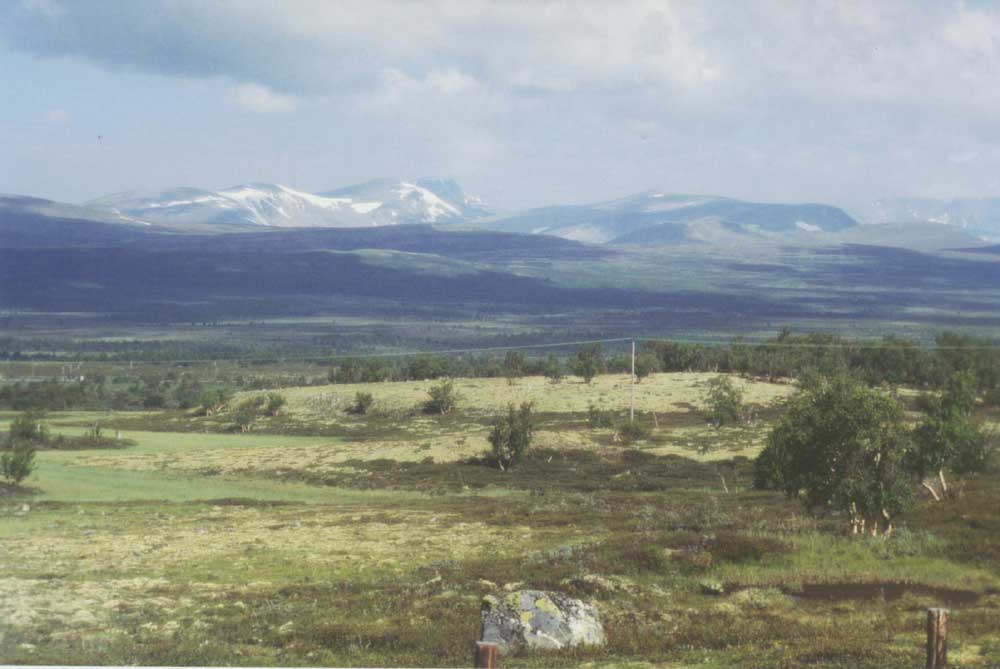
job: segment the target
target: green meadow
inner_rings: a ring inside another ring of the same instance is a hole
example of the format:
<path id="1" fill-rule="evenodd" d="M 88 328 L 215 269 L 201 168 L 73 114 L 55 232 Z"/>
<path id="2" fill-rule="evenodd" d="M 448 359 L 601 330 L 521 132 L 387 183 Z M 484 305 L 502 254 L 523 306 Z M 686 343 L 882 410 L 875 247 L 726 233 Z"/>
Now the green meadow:
<path id="1" fill-rule="evenodd" d="M 245 433 L 233 432 L 235 406 L 263 391 L 239 394 L 214 416 L 185 411 L 48 414 L 51 433 L 78 436 L 98 422 L 104 434 L 127 439 L 125 448 L 38 451 L 36 473 L 0 498 L 0 662 L 8 664 L 98 664 L 269 666 L 469 666 L 484 595 L 524 587 L 556 590 L 596 603 L 608 635 L 606 647 L 504 656 L 502 666 L 681 667 L 897 667 L 922 665 L 926 607 L 943 605 L 952 610 L 949 658 L 956 667 L 1000 666 L 1000 474 L 957 476 L 945 501 L 921 500 L 889 538 L 853 538 L 843 517 L 810 513 L 799 502 L 751 489 L 751 465 L 795 384 L 734 378 L 757 417 L 752 423 L 715 429 L 706 422 L 706 388 L 712 373 L 662 373 L 645 379 L 635 387 L 636 418 L 648 435 L 629 444 L 613 428 L 591 426 L 591 408 L 624 416 L 630 392 L 627 376 L 601 375 L 591 385 L 571 376 L 557 385 L 537 376 L 518 379 L 457 379 L 458 407 L 444 416 L 421 411 L 431 381 L 296 387 L 278 390 L 288 401 L 276 416 L 260 416 Z M 486 463 L 488 423 L 507 403 L 533 401 L 538 425 L 532 450 L 512 471 L 502 472 Z M 358 391 L 372 393 L 376 403 L 365 416 L 347 411 Z M 997 410 L 979 409 L 980 419 L 1000 423 Z M 14 416 L 1 414 L 0 429 Z"/>

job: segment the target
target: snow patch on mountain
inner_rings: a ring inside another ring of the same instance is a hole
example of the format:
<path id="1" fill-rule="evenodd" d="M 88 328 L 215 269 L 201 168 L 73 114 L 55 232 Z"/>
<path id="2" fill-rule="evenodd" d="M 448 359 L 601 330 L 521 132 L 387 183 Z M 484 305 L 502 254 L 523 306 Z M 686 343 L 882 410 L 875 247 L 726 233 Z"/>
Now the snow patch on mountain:
<path id="1" fill-rule="evenodd" d="M 213 191 L 190 188 L 182 188 L 156 193 L 123 193 L 109 196 L 87 203 L 93 208 L 176 228 L 198 228 L 206 226 L 329 227 L 363 227 L 412 223 L 426 223 L 479 219 L 489 214 L 478 198 L 467 197 L 453 181 L 444 179 L 421 179 L 414 181 L 379 180 L 320 194 L 305 192 L 281 185 L 251 183 Z"/>
<path id="2" fill-rule="evenodd" d="M 424 206 L 426 213 L 425 222 L 433 222 L 444 216 L 461 216 L 461 212 L 454 206 L 445 201 L 429 190 L 415 184 L 403 182 L 396 191 L 403 199 L 418 198 Z"/>

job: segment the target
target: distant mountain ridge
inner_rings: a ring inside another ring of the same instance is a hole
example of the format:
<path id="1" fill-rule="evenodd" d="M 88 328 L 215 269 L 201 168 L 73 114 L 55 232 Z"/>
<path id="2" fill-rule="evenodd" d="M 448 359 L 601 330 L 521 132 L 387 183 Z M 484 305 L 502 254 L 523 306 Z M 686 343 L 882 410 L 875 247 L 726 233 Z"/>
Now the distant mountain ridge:
<path id="1" fill-rule="evenodd" d="M 928 251 L 968 248 L 1000 239 L 1000 224 L 991 229 L 993 204 L 1000 215 L 1000 200 L 975 200 L 965 206 L 965 218 L 940 214 L 943 201 L 909 199 L 908 209 L 884 207 L 859 219 L 875 224 L 864 225 L 842 209 L 824 204 L 755 203 L 726 197 L 646 191 L 622 198 L 589 204 L 545 206 L 505 215 L 496 214 L 479 199 L 466 194 L 454 180 L 439 178 L 423 178 L 411 180 L 379 179 L 314 194 L 275 184 L 249 184 L 222 189 L 178 188 L 152 193 L 118 193 L 75 205 L 19 195 L 0 195 L 0 240 L 21 247 L 51 247 L 67 244 L 87 246 L 102 245 L 113 239 L 134 238 L 137 228 L 156 234 L 196 233 L 200 235 L 300 229 L 392 227 L 417 224 L 557 237 L 579 243 L 648 247 L 680 245 L 709 248 L 756 246 L 834 246 L 842 243 L 886 245 Z M 881 222 L 891 218 L 902 218 L 900 222 Z M 924 222 L 925 215 L 938 222 Z"/>
<path id="2" fill-rule="evenodd" d="M 412 181 L 378 180 L 317 194 L 296 190 L 282 185 L 254 183 L 217 190 L 181 188 L 151 193 L 119 193 L 89 201 L 83 206 L 101 213 L 181 230 L 209 228 L 272 227 L 357 227 L 473 220 L 487 216 L 489 212 L 478 199 L 466 196 L 453 180 L 425 178 Z"/>
<path id="3" fill-rule="evenodd" d="M 981 238 L 994 241 L 1000 241 L 1000 198 L 962 198 L 944 199 L 922 198 L 883 198 L 857 208 L 857 215 L 866 222 L 873 223 L 926 222 L 956 228 Z"/>
<path id="4" fill-rule="evenodd" d="M 816 235 L 839 232 L 857 226 L 857 222 L 841 209 L 824 204 L 775 204 L 757 203 L 716 196 L 667 194 L 650 191 L 623 198 L 589 205 L 552 206 L 534 209 L 509 217 L 491 221 L 488 225 L 495 229 L 512 232 L 543 233 L 591 243 L 650 244 L 710 241 L 732 234 L 765 237 L 769 235 Z"/>

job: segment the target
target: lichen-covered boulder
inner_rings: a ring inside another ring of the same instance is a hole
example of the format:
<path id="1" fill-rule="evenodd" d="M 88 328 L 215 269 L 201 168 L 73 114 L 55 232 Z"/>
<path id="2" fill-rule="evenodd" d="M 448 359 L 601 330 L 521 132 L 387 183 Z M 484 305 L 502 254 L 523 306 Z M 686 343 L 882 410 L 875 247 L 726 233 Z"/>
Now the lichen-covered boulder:
<path id="1" fill-rule="evenodd" d="M 598 612 L 594 606 L 554 591 L 528 590 L 517 590 L 501 596 L 487 595 L 483 600 L 481 615 L 482 627 L 481 640 L 499 644 L 502 653 L 506 654 L 523 648 L 553 650 L 582 645 L 604 645 L 605 637 Z"/>

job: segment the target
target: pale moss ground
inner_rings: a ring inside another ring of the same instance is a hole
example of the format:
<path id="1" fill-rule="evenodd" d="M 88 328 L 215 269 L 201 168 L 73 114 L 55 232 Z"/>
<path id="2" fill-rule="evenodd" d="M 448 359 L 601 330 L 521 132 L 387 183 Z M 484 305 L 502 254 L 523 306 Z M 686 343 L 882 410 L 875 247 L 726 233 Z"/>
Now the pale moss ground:
<path id="1" fill-rule="evenodd" d="M 537 412 L 584 413 L 591 404 L 604 409 L 625 409 L 629 406 L 630 388 L 627 375 L 609 375 L 597 376 L 590 385 L 575 377 L 566 377 L 561 383 L 553 384 L 542 377 L 523 377 L 510 384 L 504 379 L 457 379 L 456 384 L 463 409 L 475 412 L 493 412 L 509 403 L 532 402 Z M 279 390 L 288 399 L 288 410 L 291 415 L 330 420 L 332 411 L 348 407 L 358 391 L 369 392 L 375 397 L 378 407 L 391 410 L 411 409 L 418 406 L 427 399 L 427 390 L 435 382 L 414 381 L 365 384 L 345 384 Z M 707 382 L 719 375 L 708 373 L 663 373 L 654 375 L 635 385 L 635 408 L 641 413 L 680 411 L 692 408 L 704 408 L 707 395 Z M 794 390 L 792 385 L 749 381 L 732 375 L 733 383 L 743 391 L 746 403 L 767 406 L 787 396 Z"/>
<path id="2" fill-rule="evenodd" d="M 596 599 L 620 657 L 514 658 L 508 664 L 614 666 L 745 666 L 772 666 L 773 658 L 836 657 L 860 638 L 868 652 L 911 660 L 919 655 L 921 612 L 934 598 L 908 595 L 901 603 L 804 603 L 778 589 L 797 582 L 898 580 L 984 592 L 1000 587 L 997 570 L 953 561 L 940 550 L 944 541 L 923 530 L 911 532 L 914 550 L 890 549 L 880 542 L 846 540 L 776 494 L 723 493 L 715 474 L 716 461 L 757 454 L 769 424 L 714 430 L 703 420 L 708 374 L 658 374 L 636 386 L 636 408 L 653 435 L 635 446 L 646 457 L 682 455 L 671 467 L 698 466 L 702 483 L 651 490 L 611 487 L 599 492 L 510 486 L 511 476 L 458 462 L 486 452 L 487 419 L 508 402 L 533 401 L 543 421 L 535 447 L 619 464 L 626 447 L 585 423 L 588 405 L 619 411 L 629 406 L 627 376 L 602 376 L 590 386 L 572 378 L 556 385 L 539 378 L 455 380 L 462 399 L 453 417 L 426 416 L 418 410 L 432 381 L 281 389 L 289 403 L 279 418 L 262 418 L 250 434 L 214 432 L 227 418 L 164 415 L 186 431 L 122 430 L 137 445 L 123 450 L 40 452 L 38 472 L 27 480 L 35 495 L 0 500 L 0 662 L 334 665 L 465 664 L 481 597 L 504 583 L 523 579 L 557 589 L 586 577 L 600 586 L 575 593 Z M 688 548 L 663 548 L 675 536 L 729 534 L 787 545 L 761 561 L 719 563 L 692 573 L 684 560 Z M 963 666 L 987 666 L 1000 644 L 992 644 L 989 624 L 1000 608 L 1000 595 L 989 595 L 963 612 L 966 638 L 955 642 L 952 657 Z M 404 479 L 393 488 L 363 489 L 366 476 L 428 461 L 496 479 L 487 487 L 438 489 L 434 480 Z M 748 402 L 770 413 L 795 387 L 736 379 Z M 53 433 L 77 434 L 95 421 L 112 426 L 123 416 L 75 412 L 50 416 Z M 752 586 L 724 598 L 705 597 L 698 588 L 703 578 Z M 376 414 L 358 418 L 343 411 L 360 389 L 376 396 Z M 644 465 L 635 463 L 614 476 L 624 484 Z M 276 434 L 285 425 L 304 435 L 313 426 L 319 437 Z M 338 482 L 334 485 L 308 484 L 306 475 Z"/>
<path id="3" fill-rule="evenodd" d="M 295 425 L 358 427 L 370 420 L 346 412 L 358 391 L 369 392 L 376 398 L 375 414 L 399 426 L 404 433 L 391 439 L 369 438 L 355 442 L 343 438 L 305 437 L 262 434 L 212 434 L 121 431 L 122 436 L 138 442 L 134 449 L 51 454 L 62 465 L 108 469 L 203 472 L 229 475 L 258 472 L 358 473 L 347 462 L 380 460 L 452 462 L 480 455 L 489 449 L 487 428 L 478 423 L 459 423 L 444 430 L 435 416 L 425 416 L 418 410 L 433 382 L 411 382 L 341 385 L 280 389 L 287 402 L 280 419 Z M 537 431 L 535 446 L 543 449 L 605 449 L 613 430 L 590 429 L 584 420 L 589 406 L 622 411 L 628 406 L 630 390 L 625 376 L 605 375 L 588 384 L 572 377 L 556 385 L 540 377 L 525 377 L 512 384 L 503 379 L 458 379 L 455 386 L 461 398 L 458 411 L 462 416 L 491 416 L 508 403 L 532 402 L 537 413 L 575 414 L 575 423 Z M 708 380 L 717 375 L 698 373 L 657 374 L 635 386 L 635 406 L 640 419 L 654 427 L 663 421 L 663 429 L 653 427 L 654 438 L 640 445 L 647 451 L 660 455 L 680 455 L 701 461 L 728 459 L 736 455 L 752 457 L 762 448 L 765 434 L 762 430 L 738 428 L 714 429 L 703 420 Z M 732 377 L 749 404 L 763 408 L 778 404 L 794 390 L 793 385 L 754 382 Z M 77 435 L 85 428 L 58 425 L 110 420 L 107 415 L 76 413 L 54 420 L 54 430 Z M 671 425 L 667 413 L 688 415 L 691 425 Z M 206 419 L 194 419 L 215 425 L 227 421 L 225 414 Z M 253 392 L 234 397 L 231 406 L 261 392 Z M 257 426 L 266 428 L 270 419 L 262 418 Z"/>

